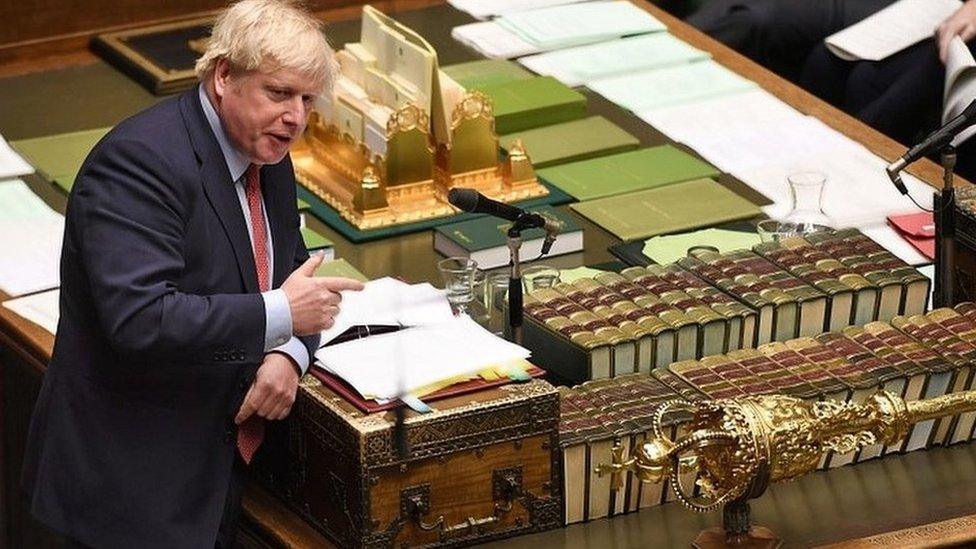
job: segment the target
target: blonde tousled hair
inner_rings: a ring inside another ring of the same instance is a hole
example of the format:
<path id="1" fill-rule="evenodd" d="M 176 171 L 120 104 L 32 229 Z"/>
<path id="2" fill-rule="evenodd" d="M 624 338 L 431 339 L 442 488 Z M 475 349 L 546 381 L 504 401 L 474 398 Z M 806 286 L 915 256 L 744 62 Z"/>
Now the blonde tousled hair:
<path id="1" fill-rule="evenodd" d="M 292 69 L 327 87 L 331 85 L 337 70 L 334 54 L 323 33 L 321 23 L 292 0 L 241 0 L 222 12 L 216 20 L 206 51 L 196 62 L 195 72 L 202 81 L 211 77 L 219 59 L 226 58 L 233 69 L 248 71 L 253 70 L 276 70 L 282 68 Z"/>

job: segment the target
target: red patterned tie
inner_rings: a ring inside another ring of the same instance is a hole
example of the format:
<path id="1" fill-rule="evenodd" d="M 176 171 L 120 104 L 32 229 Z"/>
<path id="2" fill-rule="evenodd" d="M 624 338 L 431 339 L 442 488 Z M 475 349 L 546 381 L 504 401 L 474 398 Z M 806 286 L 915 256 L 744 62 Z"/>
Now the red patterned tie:
<path id="1" fill-rule="evenodd" d="M 245 176 L 245 192 L 251 221 L 253 250 L 260 291 L 264 292 L 270 290 L 269 270 L 264 213 L 262 209 L 259 166 L 252 164 L 247 170 Z M 256 415 L 252 415 L 239 426 L 237 445 L 241 456 L 244 462 L 249 464 L 264 437 L 265 423 L 263 419 Z"/>

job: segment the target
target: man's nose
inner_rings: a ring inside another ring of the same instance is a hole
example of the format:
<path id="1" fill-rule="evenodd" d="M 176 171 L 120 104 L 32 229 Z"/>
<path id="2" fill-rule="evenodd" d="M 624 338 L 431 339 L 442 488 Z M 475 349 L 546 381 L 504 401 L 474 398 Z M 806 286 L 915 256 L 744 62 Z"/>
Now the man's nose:
<path id="1" fill-rule="evenodd" d="M 307 115 L 306 105 L 301 96 L 298 96 L 288 101 L 287 106 L 282 116 L 283 122 L 289 125 L 299 125 L 303 123 Z"/>

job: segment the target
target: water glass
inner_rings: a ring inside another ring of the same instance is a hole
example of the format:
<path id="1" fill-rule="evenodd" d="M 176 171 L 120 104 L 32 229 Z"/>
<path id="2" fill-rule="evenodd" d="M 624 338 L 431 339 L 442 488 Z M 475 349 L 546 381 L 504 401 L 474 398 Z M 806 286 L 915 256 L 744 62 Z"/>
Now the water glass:
<path id="1" fill-rule="evenodd" d="M 447 299 L 457 313 L 466 313 L 468 304 L 474 299 L 474 278 L 477 271 L 477 263 L 469 258 L 461 257 L 450 257 L 439 261 L 437 265 L 443 279 Z"/>
<path id="2" fill-rule="evenodd" d="M 560 282 L 559 270 L 552 266 L 539 264 L 526 267 L 522 272 L 523 286 L 526 292 L 530 292 L 545 288 L 551 288 Z"/>

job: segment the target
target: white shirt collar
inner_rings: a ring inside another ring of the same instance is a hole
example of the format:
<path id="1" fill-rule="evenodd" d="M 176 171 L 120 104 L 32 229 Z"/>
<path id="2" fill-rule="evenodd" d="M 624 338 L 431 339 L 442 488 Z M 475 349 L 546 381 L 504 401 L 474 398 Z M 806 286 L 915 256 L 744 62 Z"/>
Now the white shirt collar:
<path id="1" fill-rule="evenodd" d="M 204 87 L 202 82 L 198 87 L 199 96 L 205 115 L 216 138 L 222 152 L 233 181 L 239 181 L 251 163 L 249 159 L 233 146 L 222 125 L 222 123 Z"/>

